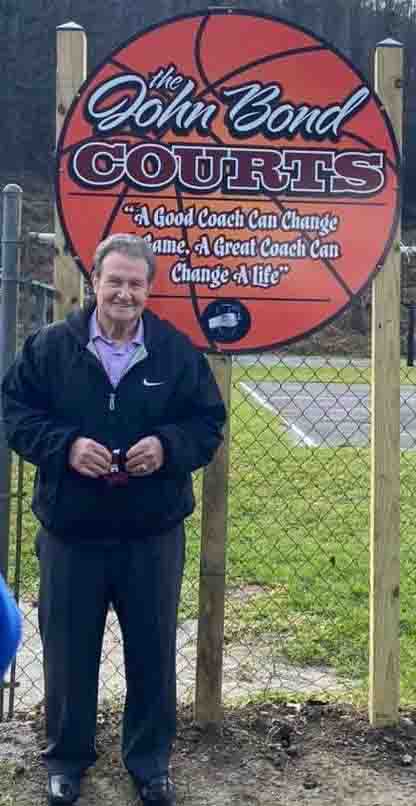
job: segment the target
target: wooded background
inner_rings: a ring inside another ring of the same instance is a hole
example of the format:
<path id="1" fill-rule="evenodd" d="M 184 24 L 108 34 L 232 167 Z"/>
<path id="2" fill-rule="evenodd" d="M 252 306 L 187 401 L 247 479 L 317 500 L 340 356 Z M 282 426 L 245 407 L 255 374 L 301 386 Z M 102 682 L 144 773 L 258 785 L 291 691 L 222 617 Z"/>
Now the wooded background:
<path id="1" fill-rule="evenodd" d="M 88 71 L 126 40 L 150 25 L 176 15 L 201 10 L 213 5 L 205 0 L 141 0 L 53 0 L 0 0 L 0 62 L 2 81 L 0 87 L 1 119 L 0 140 L 0 173 L 11 181 L 28 172 L 50 180 L 53 174 L 55 103 L 55 34 L 57 26 L 73 20 L 84 27 L 88 37 Z M 304 26 L 330 42 L 349 58 L 372 81 L 374 47 L 382 39 L 393 37 L 401 42 L 405 49 L 405 84 L 404 179 L 405 219 L 416 219 L 416 0 L 246 0 L 240 7 L 271 14 Z M 240 8 L 235 2 L 220 4 Z"/>

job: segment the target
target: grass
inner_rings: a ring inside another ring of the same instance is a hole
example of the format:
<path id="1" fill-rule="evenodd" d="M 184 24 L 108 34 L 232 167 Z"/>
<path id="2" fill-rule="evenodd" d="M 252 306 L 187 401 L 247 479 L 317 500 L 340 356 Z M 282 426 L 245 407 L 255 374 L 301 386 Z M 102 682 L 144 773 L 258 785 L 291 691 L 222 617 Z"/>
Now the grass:
<path id="1" fill-rule="evenodd" d="M 294 367 L 284 360 L 274 365 L 268 366 L 260 360 L 255 363 L 243 367 L 236 364 L 233 370 L 233 379 L 234 385 L 240 381 L 252 381 L 258 383 L 265 381 L 278 382 L 282 383 L 287 382 L 310 383 L 316 382 L 325 383 L 343 383 L 349 385 L 371 383 L 371 368 L 352 364 L 344 367 L 337 367 L 326 364 L 320 367 L 314 366 L 312 362 L 308 363 L 308 357 L 304 357 L 301 367 Z M 400 368 L 401 384 L 416 385 L 416 367 L 408 367 L 402 358 Z"/>
<path id="2" fill-rule="evenodd" d="M 232 428 L 230 471 L 229 522 L 227 553 L 227 592 L 225 618 L 225 642 L 247 644 L 247 651 L 271 640 L 276 655 L 297 664 L 323 664 L 332 667 L 347 680 L 359 681 L 353 696 L 365 695 L 367 683 L 368 651 L 369 478 L 370 460 L 368 447 L 310 448 L 293 444 L 275 415 L 246 398 L 239 381 L 266 381 L 368 383 L 368 370 L 349 366 L 345 369 L 267 366 L 234 367 L 233 376 Z M 416 703 L 416 683 L 413 670 L 416 659 L 416 620 L 414 604 L 416 589 L 416 568 L 413 543 L 416 454 L 403 451 L 401 466 L 402 573 L 401 592 L 401 675 L 403 703 Z M 199 506 L 188 526 L 187 564 L 180 619 L 197 618 L 200 551 L 199 535 L 200 511 Z M 37 565 L 33 549 L 34 521 L 29 511 L 31 474 L 26 473 L 22 561 L 23 575 L 22 596 L 36 596 Z M 402 383 L 416 383 L 416 371 L 402 366 Z M 196 475 L 196 491 L 200 499 L 201 474 Z"/>

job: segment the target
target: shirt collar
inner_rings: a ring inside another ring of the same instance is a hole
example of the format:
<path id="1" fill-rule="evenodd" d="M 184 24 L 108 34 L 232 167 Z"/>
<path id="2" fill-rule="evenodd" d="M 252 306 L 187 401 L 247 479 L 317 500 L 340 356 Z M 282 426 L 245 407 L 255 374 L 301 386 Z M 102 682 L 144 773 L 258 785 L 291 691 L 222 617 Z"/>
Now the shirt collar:
<path id="1" fill-rule="evenodd" d="M 113 342 L 103 334 L 99 325 L 97 315 L 97 309 L 95 308 L 90 318 L 89 331 L 90 340 L 94 341 L 99 338 L 110 344 Z M 144 341 L 143 322 L 141 317 L 138 322 L 136 331 L 129 343 L 137 345 L 144 345 Z"/>

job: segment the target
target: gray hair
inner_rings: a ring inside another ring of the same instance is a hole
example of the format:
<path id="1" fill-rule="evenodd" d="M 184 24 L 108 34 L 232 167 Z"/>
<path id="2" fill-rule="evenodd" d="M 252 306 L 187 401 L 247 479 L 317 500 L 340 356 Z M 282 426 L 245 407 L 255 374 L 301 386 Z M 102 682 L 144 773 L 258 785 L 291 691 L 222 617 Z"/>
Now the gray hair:
<path id="1" fill-rule="evenodd" d="M 131 234 L 120 233 L 111 235 L 98 244 L 94 256 L 93 269 L 90 277 L 97 277 L 101 275 L 103 261 L 108 254 L 115 252 L 132 259 L 145 259 L 147 266 L 148 278 L 149 286 L 155 277 L 156 269 L 156 260 L 152 249 L 142 237 Z"/>

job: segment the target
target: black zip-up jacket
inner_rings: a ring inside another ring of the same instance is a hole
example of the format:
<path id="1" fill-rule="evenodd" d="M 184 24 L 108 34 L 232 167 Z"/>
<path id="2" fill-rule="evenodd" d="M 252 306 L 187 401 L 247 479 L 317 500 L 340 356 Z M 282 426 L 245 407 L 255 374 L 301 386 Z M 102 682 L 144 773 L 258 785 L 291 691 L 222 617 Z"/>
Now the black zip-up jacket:
<path id="1" fill-rule="evenodd" d="M 88 332 L 92 307 L 71 314 L 64 320 L 41 329 L 29 338 L 4 379 L 2 388 L 3 414 L 7 438 L 13 450 L 37 467 L 32 507 L 41 524 L 52 533 L 70 540 L 91 539 L 137 538 L 166 531 L 179 523 L 195 508 L 190 472 L 209 463 L 222 439 L 221 431 L 225 420 L 225 409 L 207 360 L 181 332 L 149 311 L 143 313 L 145 348 L 141 347 L 117 387 L 113 388 L 101 363 L 91 351 Z M 145 477 L 130 477 L 127 486 L 110 487 L 104 478 L 94 479 L 81 475 L 70 467 L 68 460 L 70 447 L 77 437 L 89 437 L 112 449 L 118 448 L 125 452 L 141 438 L 150 435 L 158 436 L 164 448 L 164 464 L 159 470 Z"/>

